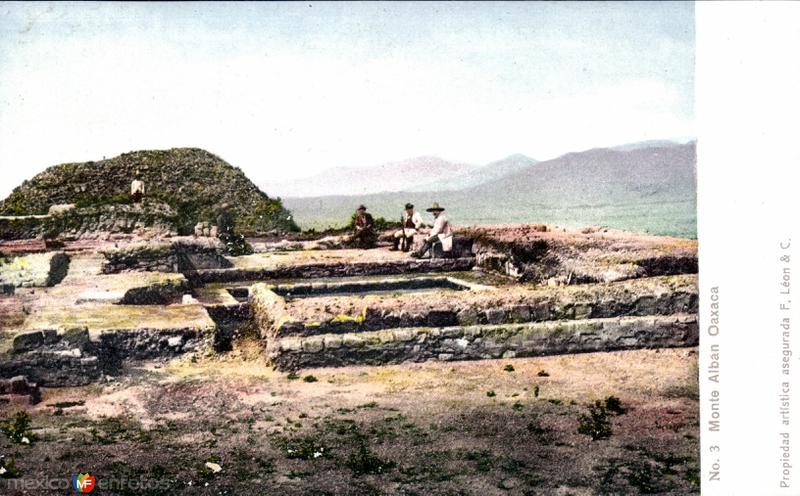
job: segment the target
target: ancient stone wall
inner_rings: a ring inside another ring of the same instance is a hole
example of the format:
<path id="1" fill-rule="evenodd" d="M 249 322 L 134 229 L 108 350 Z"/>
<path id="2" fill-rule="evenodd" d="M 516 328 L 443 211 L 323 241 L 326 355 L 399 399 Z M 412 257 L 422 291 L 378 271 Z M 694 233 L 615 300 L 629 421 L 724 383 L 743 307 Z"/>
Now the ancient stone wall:
<path id="1" fill-rule="evenodd" d="M 257 283 L 251 287 L 248 301 L 253 320 L 263 338 L 270 339 L 275 337 L 282 324 L 288 317 L 286 310 L 286 303 L 285 299 L 274 292 L 264 283 Z"/>
<path id="2" fill-rule="evenodd" d="M 200 270 L 186 275 L 192 282 L 199 283 L 228 282 L 251 280 L 284 279 L 311 279 L 329 277 L 346 277 L 376 275 L 390 275 L 429 272 L 453 272 L 471 270 L 476 260 L 472 257 L 454 258 L 456 259 L 395 260 L 370 263 L 329 263 L 311 264 L 263 269 L 234 269 Z"/>
<path id="3" fill-rule="evenodd" d="M 137 271 L 176 272 L 192 271 L 197 270 L 198 265 L 203 268 L 212 267 L 216 268 L 227 267 L 231 265 L 223 256 L 224 246 L 219 240 L 207 238 L 176 237 L 169 240 L 143 242 L 128 245 L 103 252 L 105 259 L 102 272 L 106 274 Z"/>
<path id="4" fill-rule="evenodd" d="M 553 354 L 619 350 L 637 348 L 695 346 L 698 342 L 698 324 L 696 315 L 672 315 L 653 317 L 633 317 L 519 324 L 432 328 L 410 328 L 339 335 L 328 334 L 303 338 L 287 338 L 270 342 L 268 350 L 271 362 L 284 371 L 310 367 L 396 363 L 407 361 L 438 360 L 442 361 L 536 356 Z"/>
<path id="5" fill-rule="evenodd" d="M 10 377 L 22 375 L 44 386 L 76 386 L 88 384 L 105 375 L 116 375 L 120 373 L 125 362 L 173 356 L 210 346 L 212 333 L 197 328 L 175 329 L 144 329 L 104 331 L 92 333 L 85 327 L 58 331 L 52 329 L 23 332 L 14 337 L 11 353 L 3 355 L 0 365 L 0 377 Z"/>
<path id="6" fill-rule="evenodd" d="M 45 223 L 48 217 L 43 216 L 4 216 L 0 217 L 0 239 L 5 240 L 31 239 L 41 237 L 45 230 Z"/>
<path id="7" fill-rule="evenodd" d="M 555 320 L 591 319 L 624 316 L 667 315 L 681 313 L 696 313 L 698 308 L 698 295 L 695 276 L 674 276 L 647 280 L 625 281 L 604 285 L 594 285 L 536 290 L 517 289 L 418 295 L 413 293 L 398 295 L 387 301 L 369 301 L 356 296 L 316 298 L 291 302 L 282 301 L 279 317 L 262 316 L 261 321 L 269 323 L 274 328 L 269 335 L 282 336 L 356 332 L 405 327 L 431 327 L 521 323 Z M 265 288 L 251 295 L 251 303 L 261 312 L 268 313 L 273 307 L 261 304 L 260 298 L 274 299 L 276 295 Z M 336 309 L 357 308 L 356 314 Z M 316 308 L 331 309 L 322 312 Z"/>

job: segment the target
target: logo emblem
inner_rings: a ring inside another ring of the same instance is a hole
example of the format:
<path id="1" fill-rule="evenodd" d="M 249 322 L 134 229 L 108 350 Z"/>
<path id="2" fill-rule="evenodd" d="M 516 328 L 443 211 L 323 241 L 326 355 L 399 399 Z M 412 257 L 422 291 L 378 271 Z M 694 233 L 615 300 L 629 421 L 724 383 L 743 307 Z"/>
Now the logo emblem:
<path id="1" fill-rule="evenodd" d="M 87 473 L 82 473 L 77 475 L 73 475 L 72 479 L 72 483 L 73 487 L 77 492 L 82 493 L 88 493 L 92 491 L 95 487 L 95 477 Z"/>

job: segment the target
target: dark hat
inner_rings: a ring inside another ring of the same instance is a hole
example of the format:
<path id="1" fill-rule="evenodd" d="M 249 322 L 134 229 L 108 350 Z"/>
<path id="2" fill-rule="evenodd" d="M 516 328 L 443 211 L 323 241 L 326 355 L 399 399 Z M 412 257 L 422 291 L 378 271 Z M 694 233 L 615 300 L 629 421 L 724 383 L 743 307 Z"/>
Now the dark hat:
<path id="1" fill-rule="evenodd" d="M 359 211 L 362 210 L 366 211 L 367 209 L 367 207 L 362 204 L 363 205 L 359 205 L 359 207 L 355 210 Z"/>
<path id="2" fill-rule="evenodd" d="M 413 209 L 414 207 L 414 205 L 410 203 L 406 203 L 405 205 L 405 209 Z"/>
<path id="3" fill-rule="evenodd" d="M 444 208 L 440 207 L 438 203 L 437 202 L 433 202 L 432 206 L 429 208 L 425 210 L 428 212 L 433 212 L 437 211 L 440 212 L 445 210 Z"/>

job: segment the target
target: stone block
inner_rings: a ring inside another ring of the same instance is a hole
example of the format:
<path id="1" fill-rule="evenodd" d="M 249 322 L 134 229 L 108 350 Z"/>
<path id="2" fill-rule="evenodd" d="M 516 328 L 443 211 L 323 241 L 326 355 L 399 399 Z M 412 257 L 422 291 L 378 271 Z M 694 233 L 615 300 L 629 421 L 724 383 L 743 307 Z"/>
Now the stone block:
<path id="1" fill-rule="evenodd" d="M 506 310 L 501 308 L 497 308 L 493 309 L 489 309 L 485 311 L 486 319 L 489 324 L 499 324 L 504 322 L 506 318 Z"/>
<path id="2" fill-rule="evenodd" d="M 516 305 L 510 309 L 510 318 L 512 322 L 527 322 L 531 320 L 531 311 L 529 306 L 523 305 Z"/>
<path id="3" fill-rule="evenodd" d="M 25 352 L 33 350 L 40 347 L 44 344 L 44 333 L 41 331 L 35 331 L 31 332 L 27 332 L 19 334 L 13 339 L 12 348 L 14 352 Z"/>
<path id="4" fill-rule="evenodd" d="M 311 338 L 304 340 L 302 345 L 303 351 L 310 353 L 316 353 L 321 352 L 324 348 L 324 342 L 322 338 Z"/>
<path id="5" fill-rule="evenodd" d="M 457 313 L 457 318 L 459 325 L 465 326 L 469 326 L 473 325 L 478 324 L 478 312 L 472 308 L 462 309 L 462 310 Z"/>

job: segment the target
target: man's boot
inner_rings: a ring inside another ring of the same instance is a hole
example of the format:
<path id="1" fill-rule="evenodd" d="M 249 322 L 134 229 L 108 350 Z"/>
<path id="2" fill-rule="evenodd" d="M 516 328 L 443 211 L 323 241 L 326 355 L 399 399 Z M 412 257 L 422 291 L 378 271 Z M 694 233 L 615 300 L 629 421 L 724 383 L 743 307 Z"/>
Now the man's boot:
<path id="1" fill-rule="evenodd" d="M 432 245 L 432 243 L 427 240 L 426 240 L 424 244 L 420 249 L 416 251 L 411 253 L 410 256 L 414 258 L 420 258 L 429 250 Z"/>

